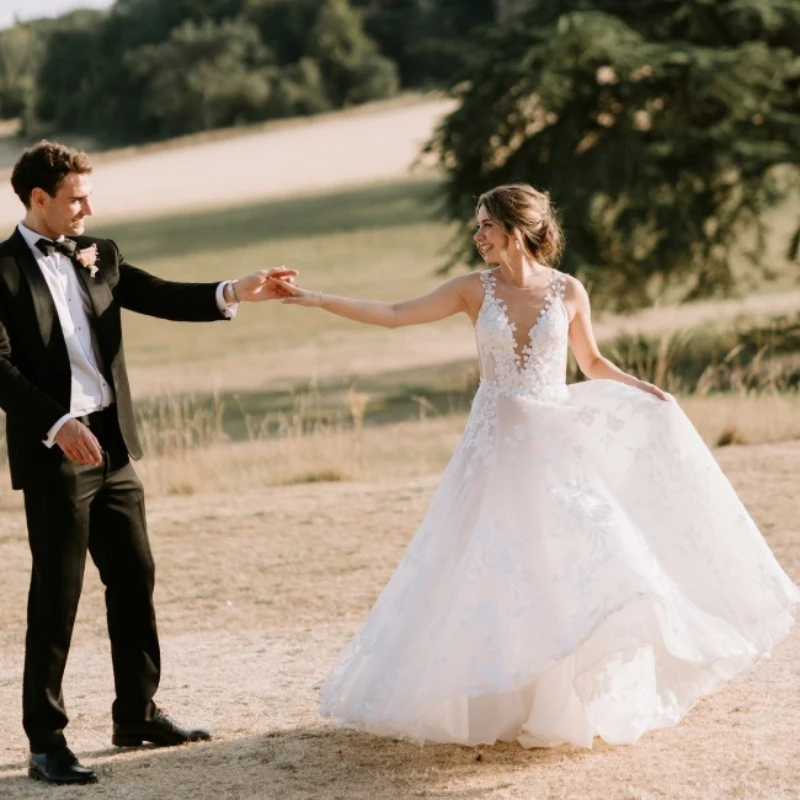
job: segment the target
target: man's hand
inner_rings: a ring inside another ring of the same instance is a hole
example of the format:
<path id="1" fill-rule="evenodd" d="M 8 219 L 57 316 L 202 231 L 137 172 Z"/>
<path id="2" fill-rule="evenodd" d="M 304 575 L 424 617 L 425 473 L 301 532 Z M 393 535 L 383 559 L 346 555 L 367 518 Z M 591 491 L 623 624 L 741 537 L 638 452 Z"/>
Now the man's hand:
<path id="1" fill-rule="evenodd" d="M 75 463 L 95 466 L 99 466 L 103 460 L 103 451 L 98 441 L 92 432 L 82 423 L 74 419 L 69 419 L 61 428 L 56 435 L 54 440 L 68 458 Z"/>
<path id="2" fill-rule="evenodd" d="M 261 270 L 235 282 L 234 287 L 236 298 L 241 302 L 259 302 L 272 299 L 281 299 L 288 296 L 283 288 L 272 279 L 279 278 L 291 284 L 298 274 L 297 270 L 281 266 L 265 270 Z"/>
<path id="3" fill-rule="evenodd" d="M 321 306 L 323 297 L 322 293 L 318 291 L 310 291 L 296 285 L 291 281 L 273 277 L 273 281 L 282 293 L 279 297 L 284 304 L 293 304 L 313 307 L 317 307 Z"/>

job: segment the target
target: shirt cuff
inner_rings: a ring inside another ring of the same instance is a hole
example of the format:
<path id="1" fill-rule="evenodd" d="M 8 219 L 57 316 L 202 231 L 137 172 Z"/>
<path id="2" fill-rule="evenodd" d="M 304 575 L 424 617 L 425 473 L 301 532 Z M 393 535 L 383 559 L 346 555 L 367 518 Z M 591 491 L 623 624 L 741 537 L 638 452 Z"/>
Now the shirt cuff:
<path id="1" fill-rule="evenodd" d="M 67 414 L 63 416 L 52 426 L 48 432 L 47 437 L 43 442 L 47 448 L 52 448 L 55 443 L 55 438 L 65 423 L 72 418 L 70 414 Z"/>
<path id="2" fill-rule="evenodd" d="M 224 290 L 227 285 L 232 285 L 234 281 L 224 281 L 218 285 L 216 293 L 216 302 L 221 313 L 228 319 L 233 319 L 237 313 L 239 304 L 237 303 L 228 304 L 224 298 Z"/>

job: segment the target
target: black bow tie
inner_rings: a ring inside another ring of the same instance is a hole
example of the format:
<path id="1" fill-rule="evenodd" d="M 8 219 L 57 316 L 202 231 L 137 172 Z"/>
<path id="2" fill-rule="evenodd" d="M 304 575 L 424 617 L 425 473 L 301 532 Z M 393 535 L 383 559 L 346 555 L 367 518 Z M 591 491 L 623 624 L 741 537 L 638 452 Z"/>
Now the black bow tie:
<path id="1" fill-rule="evenodd" d="M 77 247 L 74 241 L 67 239 L 63 239 L 59 241 L 54 241 L 44 238 L 40 238 L 36 243 L 36 247 L 47 256 L 51 255 L 57 251 L 70 258 L 74 257 Z"/>

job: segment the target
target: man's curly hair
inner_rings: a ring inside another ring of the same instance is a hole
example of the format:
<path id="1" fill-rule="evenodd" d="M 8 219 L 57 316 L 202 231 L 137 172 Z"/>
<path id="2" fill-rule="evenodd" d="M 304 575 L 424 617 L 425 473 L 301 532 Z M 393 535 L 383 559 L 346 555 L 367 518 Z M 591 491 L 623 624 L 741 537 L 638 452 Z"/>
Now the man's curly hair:
<path id="1" fill-rule="evenodd" d="M 55 142 L 43 140 L 32 147 L 24 151 L 14 166 L 11 177 L 12 187 L 26 208 L 30 208 L 31 193 L 36 188 L 41 188 L 51 196 L 55 196 L 60 183 L 68 173 L 88 174 L 92 171 L 91 162 L 85 153 Z"/>

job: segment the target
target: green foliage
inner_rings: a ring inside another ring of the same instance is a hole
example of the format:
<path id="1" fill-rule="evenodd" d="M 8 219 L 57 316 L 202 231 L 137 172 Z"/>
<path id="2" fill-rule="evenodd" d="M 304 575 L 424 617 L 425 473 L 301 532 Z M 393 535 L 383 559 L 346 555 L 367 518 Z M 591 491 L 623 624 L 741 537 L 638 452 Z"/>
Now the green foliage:
<path id="1" fill-rule="evenodd" d="M 44 123 L 54 128 L 77 131 L 90 131 L 103 118 L 104 104 L 102 66 L 103 62 L 101 46 L 104 14 L 92 11 L 79 11 L 62 18 L 59 24 L 36 29 L 41 37 L 42 60 L 37 73 L 33 112 L 25 121 L 28 127 Z"/>
<path id="2" fill-rule="evenodd" d="M 364 33 L 360 18 L 346 0 L 323 0 L 313 25 L 309 33 L 308 54 L 316 60 L 325 76 L 329 95 L 334 105 L 338 106 L 353 102 L 361 95 L 361 101 L 393 94 L 397 88 L 397 79 L 392 64 L 377 54 L 377 47 Z M 377 91 L 370 92 L 370 70 L 378 68 L 379 74 L 373 85 Z"/>
<path id="3" fill-rule="evenodd" d="M 284 65 L 296 64 L 304 57 L 308 55 L 308 41 L 309 33 L 313 27 L 323 0 L 250 0 L 244 11 L 246 18 L 258 27 L 263 41 L 267 42 L 275 54 L 278 63 Z"/>
<path id="4" fill-rule="evenodd" d="M 277 117 L 318 113 L 331 109 L 331 104 L 328 98 L 324 76 L 317 61 L 309 57 L 302 57 L 295 63 L 281 69 L 279 79 L 275 81 L 273 94 L 270 103 L 271 115 Z"/>
<path id="5" fill-rule="evenodd" d="M 476 195 L 491 186 L 519 178 L 549 190 L 559 209 L 568 237 L 564 268 L 596 284 L 594 295 L 621 308 L 647 304 L 671 285 L 689 286 L 686 297 L 708 295 L 731 287 L 731 255 L 748 229 L 763 237 L 762 212 L 789 193 L 800 161 L 800 5 L 783 0 L 734 0 L 724 1 L 644 0 L 636 4 L 619 0 L 537 0 L 515 24 L 489 32 L 453 90 L 461 105 L 445 122 L 431 144 L 447 171 L 446 214 L 465 224 L 453 260 L 475 254 L 468 235 Z M 795 168 L 790 173 L 774 169 L 787 163 Z"/>
<path id="6" fill-rule="evenodd" d="M 468 61 L 472 46 L 470 35 L 484 26 L 493 22 L 496 14 L 495 3 L 487 0 L 375 0 L 354 0 L 353 4 L 363 9 L 366 31 L 379 45 L 382 53 L 396 63 L 403 84 L 407 86 L 428 86 L 445 84 Z"/>
<path id="7" fill-rule="evenodd" d="M 134 75 L 143 79 L 147 86 L 141 110 L 159 121 L 159 133 L 168 136 L 232 125 L 259 119 L 270 94 L 274 68 L 270 66 L 270 54 L 261 41 L 257 27 L 238 18 L 217 23 L 210 20 L 200 23 L 187 20 L 172 30 L 166 42 L 138 47 L 125 55 L 126 64 Z"/>
<path id="8" fill-rule="evenodd" d="M 40 42 L 34 34 L 31 28 L 20 25 L 0 31 L 0 118 L 12 118 L 22 116 L 29 111 L 29 105 L 32 100 L 35 83 L 35 73 L 40 56 Z"/>
<path id="9" fill-rule="evenodd" d="M 349 85 L 346 98 L 347 104 L 358 104 L 390 96 L 396 93 L 399 85 L 398 71 L 393 62 L 377 53 L 368 53 L 351 70 L 349 76 Z"/>
<path id="10" fill-rule="evenodd" d="M 469 34 L 495 19 L 495 3 L 477 0 L 117 0 L 107 12 L 77 12 L 0 31 L 0 119 L 22 115 L 29 135 L 70 132 L 88 133 L 112 143 L 141 141 L 218 125 L 315 112 L 393 95 L 401 84 L 408 86 L 441 85 L 465 64 L 472 49 Z M 269 59 L 254 57 L 253 26 Z M 207 43 L 213 52 L 203 59 L 193 44 Z M 167 68 L 187 75 L 161 75 Z M 247 80 L 241 72 L 252 70 L 254 74 Z"/>
<path id="11" fill-rule="evenodd" d="M 18 25 L 0 34 L 0 114 L 26 113 L 27 133 L 80 132 L 115 142 L 140 141 L 276 117 L 309 113 L 390 96 L 399 88 L 396 69 L 365 33 L 360 15 L 344 0 L 118 0 L 108 12 L 78 12 L 32 25 Z"/>

